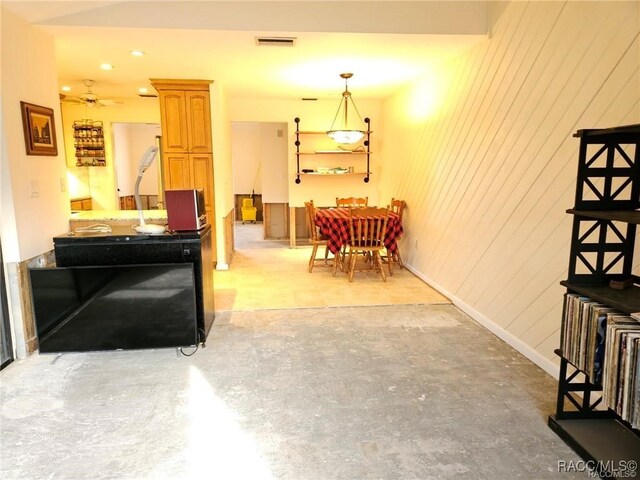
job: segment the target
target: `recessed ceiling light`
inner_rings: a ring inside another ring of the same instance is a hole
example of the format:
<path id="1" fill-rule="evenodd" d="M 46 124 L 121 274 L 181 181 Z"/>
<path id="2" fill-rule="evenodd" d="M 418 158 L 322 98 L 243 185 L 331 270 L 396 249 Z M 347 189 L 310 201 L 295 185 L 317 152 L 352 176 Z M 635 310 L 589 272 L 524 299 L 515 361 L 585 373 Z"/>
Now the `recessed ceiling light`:
<path id="1" fill-rule="evenodd" d="M 132 56 L 139 57 L 144 56 L 145 53 L 143 51 L 137 50 L 131 50 L 130 53 Z"/>
<path id="2" fill-rule="evenodd" d="M 138 89 L 138 91 L 140 94 L 144 94 L 148 93 L 148 88 L 144 87 L 142 87 Z"/>
<path id="3" fill-rule="evenodd" d="M 100 65 L 100 68 L 104 70 L 112 70 L 114 68 L 113 65 L 106 63 L 104 63 Z"/>
<path id="4" fill-rule="evenodd" d="M 71 91 L 71 87 L 66 85 L 61 87 L 61 90 L 65 92 Z"/>

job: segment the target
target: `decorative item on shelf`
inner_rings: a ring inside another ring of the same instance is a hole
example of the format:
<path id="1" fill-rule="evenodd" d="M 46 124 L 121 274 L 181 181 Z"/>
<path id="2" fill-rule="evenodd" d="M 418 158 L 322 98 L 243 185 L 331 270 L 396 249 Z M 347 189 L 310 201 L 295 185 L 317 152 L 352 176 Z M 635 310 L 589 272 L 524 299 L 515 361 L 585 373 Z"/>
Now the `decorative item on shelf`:
<path id="1" fill-rule="evenodd" d="M 348 121 L 348 107 L 350 101 L 362 125 L 363 121 L 352 98 L 351 94 L 348 90 L 347 81 L 354 75 L 351 73 L 343 73 L 339 76 L 345 80 L 345 89 L 342 94 L 342 98 L 339 105 L 330 128 L 327 132 L 328 136 L 338 143 L 343 144 L 351 144 L 355 143 L 364 137 L 366 131 L 352 127 Z M 343 124 L 337 124 L 342 128 L 334 128 L 339 116 Z M 341 110 L 344 113 L 341 115 Z"/>
<path id="2" fill-rule="evenodd" d="M 634 284 L 634 279 L 631 277 L 624 279 L 611 279 L 609 283 L 609 286 L 613 289 L 619 290 L 623 290 L 633 286 Z"/>
<path id="3" fill-rule="evenodd" d="M 362 152 L 366 152 L 364 145 L 360 145 L 354 148 L 350 149 L 346 147 L 343 145 L 338 145 L 338 149 L 347 153 Z"/>

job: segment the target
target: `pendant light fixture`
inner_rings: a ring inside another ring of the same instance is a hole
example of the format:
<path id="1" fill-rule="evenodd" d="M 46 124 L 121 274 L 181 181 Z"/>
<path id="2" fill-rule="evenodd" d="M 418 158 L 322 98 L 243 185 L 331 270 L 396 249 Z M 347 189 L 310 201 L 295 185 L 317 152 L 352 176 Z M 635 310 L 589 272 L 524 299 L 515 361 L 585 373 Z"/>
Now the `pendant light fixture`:
<path id="1" fill-rule="evenodd" d="M 360 121 L 361 126 L 363 121 L 351 96 L 351 92 L 349 92 L 347 82 L 353 75 L 352 73 L 343 73 L 339 76 L 345 80 L 345 89 L 342 94 L 342 98 L 335 116 L 330 128 L 326 133 L 330 137 L 336 142 L 340 144 L 352 144 L 357 142 L 362 139 L 366 132 L 361 129 L 350 128 L 351 125 L 348 122 L 348 107 L 350 101 Z M 341 122 L 336 125 L 336 121 Z M 341 114 L 341 109 L 344 112 Z M 338 128 L 333 128 L 337 126 Z"/>

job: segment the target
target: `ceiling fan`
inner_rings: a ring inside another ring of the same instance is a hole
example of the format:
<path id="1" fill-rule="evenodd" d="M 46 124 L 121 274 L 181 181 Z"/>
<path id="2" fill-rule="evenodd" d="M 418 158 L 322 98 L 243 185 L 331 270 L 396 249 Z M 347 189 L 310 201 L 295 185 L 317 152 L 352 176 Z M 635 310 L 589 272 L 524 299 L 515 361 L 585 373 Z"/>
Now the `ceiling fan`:
<path id="1" fill-rule="evenodd" d="M 92 92 L 92 87 L 95 83 L 94 80 L 86 79 L 82 81 L 88 90 L 78 96 L 68 96 L 64 94 L 60 94 L 60 98 L 61 102 L 69 103 L 82 104 L 90 108 L 117 105 L 123 103 L 112 99 L 108 99 L 100 98 Z"/>

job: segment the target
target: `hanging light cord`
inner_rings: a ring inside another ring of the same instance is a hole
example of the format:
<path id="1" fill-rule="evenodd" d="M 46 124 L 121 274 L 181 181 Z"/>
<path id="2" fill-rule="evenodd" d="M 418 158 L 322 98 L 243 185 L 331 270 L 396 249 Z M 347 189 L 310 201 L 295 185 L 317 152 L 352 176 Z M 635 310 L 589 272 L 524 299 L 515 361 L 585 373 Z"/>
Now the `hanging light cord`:
<path id="1" fill-rule="evenodd" d="M 362 118 L 359 112 L 355 103 L 351 97 L 351 93 L 348 90 L 348 78 L 345 78 L 345 90 L 342 94 L 343 98 L 340 103 L 337 110 L 330 128 L 330 130 L 334 130 L 334 125 L 339 114 L 344 101 L 345 107 L 345 119 L 344 130 L 348 130 L 346 111 L 347 113 L 348 100 L 350 99 L 355 110 L 359 118 L 361 123 L 363 122 Z"/>

